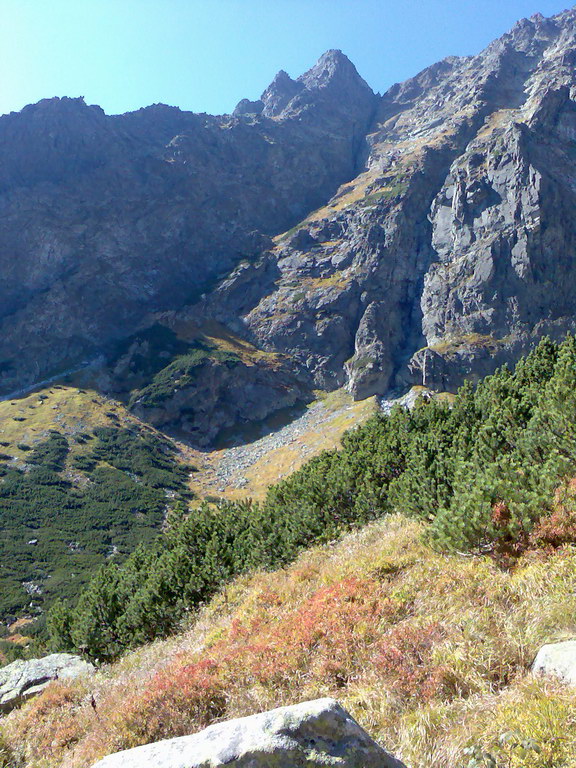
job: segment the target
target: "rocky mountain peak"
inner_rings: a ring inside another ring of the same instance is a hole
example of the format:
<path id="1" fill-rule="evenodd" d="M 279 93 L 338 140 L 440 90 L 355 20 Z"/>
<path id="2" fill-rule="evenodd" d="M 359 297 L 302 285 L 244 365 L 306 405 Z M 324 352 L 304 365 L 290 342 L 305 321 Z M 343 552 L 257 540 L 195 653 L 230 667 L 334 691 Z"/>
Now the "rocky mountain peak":
<path id="1" fill-rule="evenodd" d="M 333 49 L 324 53 L 313 67 L 294 81 L 283 69 L 276 76 L 271 84 L 262 95 L 261 100 L 264 105 L 263 114 L 270 117 L 286 117 L 316 106 L 339 110 L 344 104 L 348 112 L 358 109 L 363 113 L 369 103 L 373 105 L 375 98 L 373 91 L 361 77 L 352 63 L 340 50 Z M 255 102 L 240 103 L 239 107 L 240 111 L 248 109 L 254 110 Z"/>
<path id="2" fill-rule="evenodd" d="M 549 18 L 545 17 L 540 13 L 534 14 L 531 18 L 541 23 L 545 23 L 552 21 L 561 25 L 570 24 L 576 20 L 576 6 L 571 7 Z"/>
<path id="3" fill-rule="evenodd" d="M 285 70 L 280 70 L 271 83 L 261 96 L 261 100 L 263 104 L 263 115 L 270 117 L 279 116 L 294 96 L 302 90 L 302 84 L 292 79 Z"/>
<path id="4" fill-rule="evenodd" d="M 33 184 L 39 182 L 59 182 L 71 174 L 81 173 L 84 169 L 98 166 L 110 159 L 110 143 L 114 141 L 105 113 L 99 106 L 88 106 L 82 98 L 53 97 L 27 106 L 20 112 L 13 112 L 0 118 L 0 153 L 2 160 L 0 171 L 0 188 Z"/>
<path id="5" fill-rule="evenodd" d="M 552 43 L 556 43 L 561 47 L 572 46 L 574 39 L 576 16 L 576 6 L 551 17 L 546 17 L 539 13 L 534 14 L 528 18 L 521 19 L 505 34 L 489 46 L 487 50 L 506 47 L 530 55 L 536 56 L 541 54 L 544 47 Z"/>
<path id="6" fill-rule="evenodd" d="M 354 65 L 342 51 L 338 49 L 332 49 L 325 52 L 311 69 L 297 79 L 302 82 L 309 88 L 316 88 L 321 87 L 335 79 L 342 79 L 349 77 L 361 80 Z"/>
<path id="7" fill-rule="evenodd" d="M 14 112 L 0 117 L 0 122 L 5 124 L 18 121 L 23 124 L 33 122 L 39 125 L 43 124 L 48 127 L 53 126 L 63 130 L 67 127 L 71 130 L 79 123 L 96 122 L 102 124 L 105 113 L 98 105 L 87 105 L 83 97 L 72 98 L 68 97 L 53 97 L 44 99 L 36 103 L 25 106 L 20 112 Z"/>

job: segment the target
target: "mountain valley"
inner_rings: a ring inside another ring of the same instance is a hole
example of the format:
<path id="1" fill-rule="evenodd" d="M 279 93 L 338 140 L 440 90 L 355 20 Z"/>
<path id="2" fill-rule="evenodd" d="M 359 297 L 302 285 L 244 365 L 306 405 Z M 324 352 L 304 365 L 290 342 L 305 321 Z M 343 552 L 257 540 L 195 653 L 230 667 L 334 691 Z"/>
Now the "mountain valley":
<path id="1" fill-rule="evenodd" d="M 113 116 L 79 98 L 48 98 L 0 118 L 0 749 L 0 768 L 95 768 L 115 765 L 195 767 L 295 765 L 294 738 L 307 766 L 426 768 L 573 768 L 576 764 L 576 601 L 576 10 L 524 19 L 477 55 L 447 58 L 379 95 L 340 50 L 330 50 L 297 79 L 280 70 L 258 100 L 242 99 L 231 114 L 214 116 L 160 104 Z M 323 719 L 335 713 L 350 742 L 375 745 L 375 763 L 350 758 Z M 177 739 L 197 734 L 195 745 L 214 738 L 229 733 L 230 745 L 213 744 L 220 758 L 181 755 Z M 564 654 L 561 668 L 538 663 L 543 651 Z M 249 730 L 257 714 L 264 730 L 257 740 Z"/>

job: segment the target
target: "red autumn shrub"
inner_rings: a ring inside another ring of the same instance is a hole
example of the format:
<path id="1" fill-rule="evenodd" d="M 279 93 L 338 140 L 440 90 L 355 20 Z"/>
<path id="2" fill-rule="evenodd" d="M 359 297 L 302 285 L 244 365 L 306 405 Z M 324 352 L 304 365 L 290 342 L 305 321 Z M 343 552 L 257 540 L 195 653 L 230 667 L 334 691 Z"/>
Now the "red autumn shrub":
<path id="1" fill-rule="evenodd" d="M 233 621 L 227 637 L 211 647 L 212 658 L 218 659 L 221 674 L 233 684 L 248 686 L 255 684 L 268 687 L 293 686 L 295 679 L 319 682 L 337 687 L 346 683 L 366 662 L 366 649 L 383 631 L 383 625 L 388 626 L 404 611 L 404 605 L 389 599 L 378 581 L 351 577 L 317 591 L 301 607 L 278 619 L 273 608 L 266 607 L 259 615 L 245 622 Z"/>
<path id="2" fill-rule="evenodd" d="M 219 678 L 219 665 L 210 659 L 187 665 L 177 657 L 173 662 L 156 673 L 152 678 L 146 690 L 122 718 L 122 727 L 136 743 L 144 743 L 186 734 L 205 727 L 226 712 L 226 697 Z"/>
<path id="3" fill-rule="evenodd" d="M 576 543 L 576 479 L 572 479 L 557 489 L 554 501 L 554 508 L 551 514 L 544 516 L 539 520 L 530 537 L 530 543 L 534 546 L 548 550 L 552 550 L 567 544 Z"/>
<path id="4" fill-rule="evenodd" d="M 39 755 L 46 757 L 55 754 L 59 754 L 63 749 L 67 749 L 77 742 L 82 734 L 81 728 L 78 727 L 77 718 L 84 701 L 84 693 L 71 681 L 57 681 L 52 683 L 43 691 L 42 695 L 30 701 L 22 714 L 19 726 L 22 731 L 30 735 L 34 734 L 35 745 Z"/>
<path id="5" fill-rule="evenodd" d="M 431 658 L 434 647 L 444 639 L 446 635 L 444 628 L 437 621 L 424 626 L 418 627 L 403 624 L 393 628 L 382 642 L 378 643 L 378 652 L 375 658 L 375 666 L 386 685 L 399 697 L 410 699 L 416 697 L 425 701 L 438 696 L 450 696 L 452 692 L 449 689 L 452 676 L 449 669 L 442 665 L 433 664 Z"/>

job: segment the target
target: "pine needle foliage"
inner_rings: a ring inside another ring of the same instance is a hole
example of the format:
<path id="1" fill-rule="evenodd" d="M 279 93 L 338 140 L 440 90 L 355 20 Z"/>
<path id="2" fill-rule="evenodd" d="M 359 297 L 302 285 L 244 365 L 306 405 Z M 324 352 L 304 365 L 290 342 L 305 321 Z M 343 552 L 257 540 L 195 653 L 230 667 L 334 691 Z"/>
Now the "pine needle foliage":
<path id="1" fill-rule="evenodd" d="M 396 511 L 424 522 L 427 542 L 440 551 L 490 554 L 505 566 L 535 542 L 532 533 L 552 511 L 557 487 L 576 471 L 576 342 L 572 336 L 559 345 L 546 338 L 511 371 L 505 366 L 476 386 L 462 386 L 452 404 L 421 401 L 411 412 L 398 406 L 388 415 L 377 416 L 344 437 L 341 450 L 323 452 L 290 477 L 272 487 L 262 505 L 249 501 L 201 506 L 172 525 L 152 546 L 138 549 L 123 565 L 106 565 L 73 607 L 57 604 L 49 621 L 55 647 L 80 648 L 93 657 L 109 660 L 128 648 L 174 632 L 188 612 L 197 608 L 235 576 L 257 568 L 275 568 L 293 561 L 304 548 L 337 539 L 343 532 Z"/>

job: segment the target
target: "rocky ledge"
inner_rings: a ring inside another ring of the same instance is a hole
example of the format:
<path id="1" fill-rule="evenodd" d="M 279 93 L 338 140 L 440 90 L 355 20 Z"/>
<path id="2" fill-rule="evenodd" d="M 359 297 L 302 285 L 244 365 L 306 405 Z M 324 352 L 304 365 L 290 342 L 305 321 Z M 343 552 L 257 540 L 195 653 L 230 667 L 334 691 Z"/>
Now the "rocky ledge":
<path id="1" fill-rule="evenodd" d="M 84 674 L 89 674 L 94 671 L 94 666 L 78 656 L 66 653 L 56 653 L 40 659 L 22 660 L 17 660 L 0 670 L 0 712 L 7 713 L 21 704 L 27 699 L 39 693 L 53 680 L 74 678 Z"/>
<path id="2" fill-rule="evenodd" d="M 98 762 L 93 768 L 212 768 L 312 768 L 330 766 L 341 768 L 406 768 L 403 764 L 374 742 L 347 712 L 332 698 L 323 698 L 213 725 L 197 734 L 163 741 L 114 754 Z"/>

